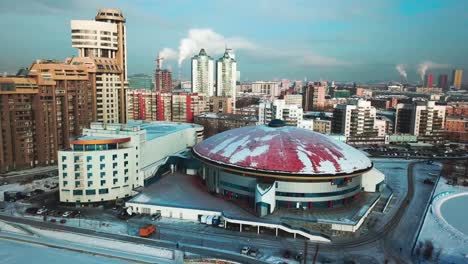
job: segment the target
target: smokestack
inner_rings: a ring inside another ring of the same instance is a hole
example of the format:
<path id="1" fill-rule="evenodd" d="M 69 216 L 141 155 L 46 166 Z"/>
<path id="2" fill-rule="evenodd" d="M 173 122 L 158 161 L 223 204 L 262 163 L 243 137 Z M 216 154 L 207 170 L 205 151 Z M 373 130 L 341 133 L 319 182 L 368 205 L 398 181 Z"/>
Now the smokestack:
<path id="1" fill-rule="evenodd" d="M 162 69 L 162 65 L 164 58 L 159 55 L 158 56 L 156 60 L 157 66 L 157 70 L 161 70 Z"/>

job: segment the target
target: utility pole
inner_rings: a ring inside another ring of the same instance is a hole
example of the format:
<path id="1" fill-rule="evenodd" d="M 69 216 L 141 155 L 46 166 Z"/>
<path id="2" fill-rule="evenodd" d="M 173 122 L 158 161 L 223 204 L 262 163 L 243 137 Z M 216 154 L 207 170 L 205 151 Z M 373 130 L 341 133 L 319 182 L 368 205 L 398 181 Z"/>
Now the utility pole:
<path id="1" fill-rule="evenodd" d="M 318 245 L 317 243 L 316 248 L 315 254 L 313 260 L 313 264 L 317 263 L 316 262 L 317 256 L 318 256 L 319 248 L 319 243 Z"/>
<path id="2" fill-rule="evenodd" d="M 307 263 L 308 249 L 308 240 L 305 240 L 304 243 L 304 253 L 303 260 L 303 264 L 306 264 Z"/>

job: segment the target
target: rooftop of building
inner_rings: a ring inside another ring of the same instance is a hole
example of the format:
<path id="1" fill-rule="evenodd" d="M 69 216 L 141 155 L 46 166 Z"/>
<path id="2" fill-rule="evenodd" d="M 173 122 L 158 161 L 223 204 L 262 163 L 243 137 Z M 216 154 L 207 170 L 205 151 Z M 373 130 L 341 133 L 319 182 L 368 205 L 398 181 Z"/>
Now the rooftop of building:
<path id="1" fill-rule="evenodd" d="M 248 121 L 256 122 L 258 121 L 257 116 L 251 115 L 231 114 L 219 113 L 209 112 L 205 112 L 198 115 L 197 116 L 198 118 L 217 119 L 233 120 L 237 120 Z"/>
<path id="2" fill-rule="evenodd" d="M 146 121 L 130 121 L 125 124 L 108 124 L 100 123 L 96 122 L 91 124 L 91 128 L 83 130 L 85 135 L 78 138 L 80 140 L 89 140 L 93 139 L 96 140 L 107 139 L 112 138 L 107 136 L 94 136 L 86 135 L 86 132 L 101 132 L 112 135 L 119 135 L 119 137 L 129 135 L 121 132 L 135 132 L 144 131 L 146 134 L 146 140 L 148 141 L 168 135 L 185 129 L 197 127 L 202 129 L 202 126 L 196 124 L 188 123 L 165 122 L 157 121 L 148 122 Z"/>

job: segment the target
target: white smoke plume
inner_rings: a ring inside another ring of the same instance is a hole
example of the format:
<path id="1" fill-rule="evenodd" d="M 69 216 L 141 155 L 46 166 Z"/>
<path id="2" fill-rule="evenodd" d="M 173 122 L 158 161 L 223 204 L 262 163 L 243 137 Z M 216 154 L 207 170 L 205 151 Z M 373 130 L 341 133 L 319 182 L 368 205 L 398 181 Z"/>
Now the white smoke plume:
<path id="1" fill-rule="evenodd" d="M 164 48 L 164 49 L 160 51 L 158 57 L 164 59 L 164 60 L 168 60 L 177 59 L 178 57 L 178 55 L 176 51 L 170 48 Z"/>
<path id="2" fill-rule="evenodd" d="M 432 69 L 445 69 L 450 67 L 451 66 L 447 64 L 443 64 L 435 63 L 431 61 L 425 61 L 421 63 L 420 63 L 417 68 L 417 72 L 420 74 L 421 80 L 424 80 L 424 76 L 426 75 L 427 70 Z"/>
<path id="3" fill-rule="evenodd" d="M 404 78 L 405 81 L 407 78 L 406 66 L 403 64 L 397 64 L 399 65 L 395 65 L 397 66 L 395 67 L 398 72 L 399 72 L 400 76 Z"/>
<path id="4" fill-rule="evenodd" d="M 179 68 L 184 60 L 198 52 L 202 48 L 206 49 L 208 54 L 220 54 L 224 52 L 226 45 L 230 48 L 237 49 L 255 49 L 256 47 L 253 43 L 243 38 L 238 37 L 226 38 L 220 34 L 215 32 L 211 29 L 190 29 L 187 36 L 180 41 L 178 62 Z"/>

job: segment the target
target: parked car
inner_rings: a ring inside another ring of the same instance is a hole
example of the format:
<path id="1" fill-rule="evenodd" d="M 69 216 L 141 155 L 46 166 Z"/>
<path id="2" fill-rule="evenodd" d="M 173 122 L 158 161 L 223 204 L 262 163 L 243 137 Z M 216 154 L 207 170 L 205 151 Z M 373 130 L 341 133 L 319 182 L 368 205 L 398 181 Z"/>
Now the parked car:
<path id="1" fill-rule="evenodd" d="M 242 246 L 241 253 L 241 254 L 246 255 L 247 255 L 251 248 L 248 246 L 244 246 L 243 248 Z"/>
<path id="2" fill-rule="evenodd" d="M 252 248 L 248 253 L 249 256 L 253 257 L 257 257 L 258 253 L 259 253 L 258 249 L 256 249 Z"/>
<path id="3" fill-rule="evenodd" d="M 67 211 L 63 213 L 62 216 L 63 217 L 67 217 L 67 218 L 71 216 L 72 212 L 73 211 Z"/>
<path id="4" fill-rule="evenodd" d="M 35 213 L 38 215 L 43 215 L 47 213 L 48 211 L 48 209 L 46 208 L 41 208 Z"/>
<path id="5" fill-rule="evenodd" d="M 65 224 L 66 223 L 66 219 L 61 219 L 60 222 L 61 224 Z"/>
<path id="6" fill-rule="evenodd" d="M 50 222 L 55 223 L 56 223 L 56 219 L 52 219 L 54 218 L 50 219 Z"/>
<path id="7" fill-rule="evenodd" d="M 25 213 L 30 214 L 37 214 L 37 210 L 38 212 L 39 208 L 34 207 L 30 207 L 26 209 L 25 212 Z"/>

